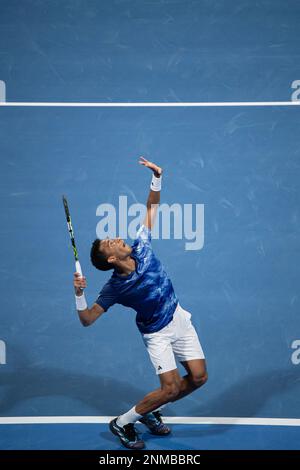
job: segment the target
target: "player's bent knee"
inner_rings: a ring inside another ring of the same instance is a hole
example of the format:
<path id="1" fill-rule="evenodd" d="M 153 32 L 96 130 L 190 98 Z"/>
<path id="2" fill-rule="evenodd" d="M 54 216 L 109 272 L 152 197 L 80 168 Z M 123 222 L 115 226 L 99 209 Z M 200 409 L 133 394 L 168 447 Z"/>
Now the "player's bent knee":
<path id="1" fill-rule="evenodd" d="M 193 375 L 191 379 L 192 382 L 195 387 L 195 388 L 199 388 L 204 385 L 207 381 L 208 379 L 208 375 L 206 371 L 204 374 L 201 374 Z"/>
<path id="2" fill-rule="evenodd" d="M 163 388 L 164 392 L 165 392 L 166 398 L 169 401 L 171 401 L 175 399 L 179 395 L 180 389 L 180 385 L 175 382 L 173 383 L 168 385 Z"/>

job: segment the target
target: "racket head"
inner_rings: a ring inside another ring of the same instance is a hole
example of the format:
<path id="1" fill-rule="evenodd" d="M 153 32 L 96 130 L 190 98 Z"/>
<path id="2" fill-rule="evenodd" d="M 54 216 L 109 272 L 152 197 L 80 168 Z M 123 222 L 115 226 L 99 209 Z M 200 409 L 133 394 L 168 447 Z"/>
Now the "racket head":
<path id="1" fill-rule="evenodd" d="M 70 214 L 67 200 L 65 196 L 64 195 L 62 196 L 64 208 L 67 220 L 68 222 L 70 219 Z"/>

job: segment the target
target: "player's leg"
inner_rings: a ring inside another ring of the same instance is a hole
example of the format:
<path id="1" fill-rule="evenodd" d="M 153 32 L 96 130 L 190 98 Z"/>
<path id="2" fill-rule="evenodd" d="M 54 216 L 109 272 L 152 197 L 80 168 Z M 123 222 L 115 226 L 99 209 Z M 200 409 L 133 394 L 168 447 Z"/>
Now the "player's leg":
<path id="1" fill-rule="evenodd" d="M 145 414 L 150 412 L 169 402 L 173 402 L 189 394 L 206 383 L 207 379 L 207 373 L 205 357 L 196 331 L 191 322 L 191 314 L 185 310 L 178 306 L 174 315 L 172 322 L 164 329 L 156 333 L 144 335 L 144 341 L 156 372 L 159 376 L 161 388 L 150 393 L 136 405 L 136 411 L 141 414 Z M 176 364 L 175 355 L 183 365 L 187 372 L 186 376 L 180 377 Z"/>
<path id="2" fill-rule="evenodd" d="M 174 354 L 171 343 L 172 339 L 172 335 L 170 333 L 171 328 L 168 328 L 156 333 L 144 335 L 144 341 L 152 363 L 160 380 L 160 388 L 150 392 L 139 402 L 135 405 L 135 411 L 140 415 L 144 415 L 155 410 L 169 402 L 174 400 L 180 391 L 180 384 L 181 378 L 178 371 Z M 120 418 L 120 422 L 122 422 L 122 415 Z"/>
<path id="3" fill-rule="evenodd" d="M 144 447 L 144 442 L 138 438 L 138 435 L 133 424 L 138 420 L 145 424 L 152 433 L 158 435 L 166 435 L 170 433 L 170 428 L 163 423 L 158 408 L 163 405 L 175 399 L 179 392 L 180 382 L 180 378 L 177 368 L 166 372 L 159 375 L 161 386 L 160 388 L 149 393 L 136 405 L 127 412 L 111 421 L 109 426 L 111 431 L 118 436 L 124 446 L 133 449 L 140 449 Z"/>
<path id="4" fill-rule="evenodd" d="M 160 415 L 157 411 L 159 407 L 182 398 L 201 386 L 206 382 L 207 378 L 206 366 L 203 352 L 196 332 L 190 321 L 191 314 L 179 308 L 174 317 L 173 321 L 164 329 L 156 333 L 144 335 L 144 341 L 152 362 L 160 381 L 160 388 L 148 393 L 139 403 L 126 413 L 112 421 L 110 425 L 112 432 L 118 435 L 124 445 L 134 448 L 141 448 L 140 445 L 144 445 L 143 441 L 138 441 L 136 437 L 128 443 L 123 435 L 128 426 L 130 427 L 130 433 L 134 428 L 133 423 L 139 420 L 148 426 L 151 432 L 162 435 L 170 432 L 169 428 L 163 424 Z M 187 371 L 189 373 L 184 377 L 180 377 L 177 368 L 174 353 L 176 355 Z"/>
<path id="5" fill-rule="evenodd" d="M 159 375 L 161 387 L 145 396 L 144 399 L 139 402 L 136 408 L 140 413 L 147 411 L 139 421 L 147 426 L 147 427 L 152 434 L 163 436 L 170 434 L 171 430 L 162 420 L 161 409 L 168 403 L 174 401 L 180 392 L 180 384 L 181 378 L 177 369 L 166 372 Z"/>
<path id="6" fill-rule="evenodd" d="M 170 433 L 170 429 L 162 422 L 158 408 L 171 401 L 176 397 L 179 392 L 180 376 L 177 369 L 174 355 L 171 344 L 171 340 L 168 334 L 148 334 L 145 339 L 145 343 L 156 372 L 160 380 L 160 388 L 149 393 L 139 402 L 128 411 L 110 422 L 110 429 L 114 434 L 118 436 L 124 446 L 137 449 L 144 447 L 144 442 L 138 439 L 138 436 L 134 427 L 134 423 L 139 420 L 144 423 L 153 434 L 165 435 Z"/>
<path id="7" fill-rule="evenodd" d="M 172 345 L 173 351 L 176 357 L 182 364 L 188 373 L 188 374 L 181 378 L 180 387 L 180 391 L 176 398 L 173 401 L 179 400 L 205 384 L 208 378 L 205 358 L 202 347 L 200 343 L 198 335 L 191 321 L 191 314 L 179 306 L 176 315 L 175 321 L 177 338 Z"/>
<path id="8" fill-rule="evenodd" d="M 188 373 L 188 374 L 181 378 L 180 383 L 180 390 L 178 394 L 172 401 L 176 401 L 188 395 L 205 384 L 208 378 L 205 359 L 191 359 L 193 360 L 181 361 L 181 362 L 184 367 Z"/>
<path id="9" fill-rule="evenodd" d="M 188 375 L 184 377 L 187 377 L 192 386 L 196 389 L 201 387 L 202 386 L 207 382 L 208 378 L 206 363 L 205 359 L 193 359 L 191 360 L 183 361 L 181 362 L 188 374 Z"/>
<path id="10" fill-rule="evenodd" d="M 171 432 L 170 428 L 164 424 L 161 417 L 160 408 L 169 403 L 174 402 L 188 395 L 206 383 L 207 379 L 207 372 L 205 359 L 191 359 L 193 360 L 183 361 L 182 363 L 188 374 L 184 377 L 180 377 L 177 368 L 176 370 L 159 375 L 161 385 L 161 389 L 157 389 L 146 396 L 135 408 L 140 414 L 144 413 L 147 409 L 149 410 L 139 421 L 146 425 L 153 434 L 166 435 Z M 162 392 L 166 392 L 162 400 Z M 153 408 L 155 406 L 158 408 Z"/>
<path id="11" fill-rule="evenodd" d="M 188 374 L 181 378 L 176 368 L 176 376 L 168 378 L 169 373 L 159 375 L 163 387 L 169 388 L 169 392 L 167 395 L 167 402 L 165 397 L 161 400 L 161 389 L 157 389 L 146 396 L 139 404 L 146 405 L 146 409 L 150 409 L 154 410 L 167 403 L 176 401 L 188 395 L 205 384 L 208 378 L 205 359 L 192 359 L 194 360 L 182 361 L 182 364 L 188 373 Z M 145 408 L 139 406 L 139 412 L 144 413 Z M 163 386 L 163 381 L 167 381 Z M 176 380 L 176 386 L 175 384 L 173 380 Z M 154 407 L 156 403 L 157 407 L 155 409 Z M 151 403 L 152 406 L 147 406 Z M 172 393 L 173 390 L 176 393 Z"/>
<path id="12" fill-rule="evenodd" d="M 158 407 L 166 403 L 175 401 L 189 394 L 206 383 L 207 379 L 207 371 L 205 357 L 196 331 L 191 321 L 191 314 L 178 305 L 171 323 L 164 329 L 154 334 L 144 335 L 144 341 L 152 362 L 161 381 L 161 388 L 150 393 L 138 404 L 136 409 L 142 414 L 155 410 L 155 404 Z M 187 375 L 183 377 L 180 376 L 176 366 L 175 355 L 186 369 Z M 161 391 L 169 388 L 168 401 L 162 400 Z M 171 370 L 166 373 L 163 372 Z"/>
<path id="13" fill-rule="evenodd" d="M 177 369 L 175 369 L 158 375 L 159 376 L 161 387 L 147 394 L 136 406 L 136 410 L 138 414 L 144 415 L 159 408 L 159 407 L 168 403 L 176 398 L 180 392 L 180 386 L 181 378 Z"/>

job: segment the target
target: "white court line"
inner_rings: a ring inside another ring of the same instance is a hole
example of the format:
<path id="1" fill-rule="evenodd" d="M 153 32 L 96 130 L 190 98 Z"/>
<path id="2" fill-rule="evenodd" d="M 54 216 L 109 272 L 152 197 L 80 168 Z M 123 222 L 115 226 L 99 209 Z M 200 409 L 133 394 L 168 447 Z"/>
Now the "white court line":
<path id="1" fill-rule="evenodd" d="M 250 418 L 228 417 L 164 417 L 164 422 L 168 424 L 194 424 L 198 425 L 202 424 L 217 425 L 257 425 L 280 426 L 300 426 L 300 419 L 270 418 Z M 110 422 L 116 416 L 50 416 L 42 417 L 0 417 L 0 425 L 15 424 L 69 424 L 73 423 L 86 424 L 98 424 Z"/>
<path id="2" fill-rule="evenodd" d="M 300 100 L 297 101 L 289 101 L 245 102 L 0 102 L 0 106 L 7 107 L 249 107 L 280 106 L 300 106 Z"/>

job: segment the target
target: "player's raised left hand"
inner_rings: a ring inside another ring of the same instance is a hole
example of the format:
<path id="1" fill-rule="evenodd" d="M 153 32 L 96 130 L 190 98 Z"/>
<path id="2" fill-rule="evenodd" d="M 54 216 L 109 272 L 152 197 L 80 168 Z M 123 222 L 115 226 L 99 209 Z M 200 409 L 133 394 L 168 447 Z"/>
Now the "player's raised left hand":
<path id="1" fill-rule="evenodd" d="M 161 176 L 163 171 L 161 167 L 160 167 L 154 163 L 149 161 L 142 156 L 141 155 L 139 162 L 142 166 L 143 165 L 148 168 L 151 169 L 156 177 L 160 177 Z"/>

